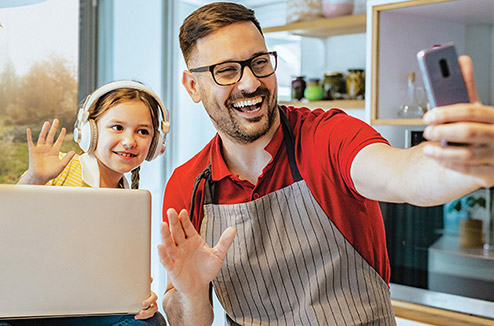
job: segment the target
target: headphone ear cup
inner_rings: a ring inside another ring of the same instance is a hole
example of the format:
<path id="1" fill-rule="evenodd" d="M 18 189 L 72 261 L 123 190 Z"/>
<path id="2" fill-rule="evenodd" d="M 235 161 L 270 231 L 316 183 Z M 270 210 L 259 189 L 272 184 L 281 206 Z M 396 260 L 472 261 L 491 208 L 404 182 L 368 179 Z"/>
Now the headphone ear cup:
<path id="1" fill-rule="evenodd" d="M 147 161 L 152 161 L 162 153 L 162 149 L 165 145 L 165 142 L 160 132 L 157 137 L 154 138 L 152 142 L 148 151 L 148 154 L 146 158 Z"/>
<path id="2" fill-rule="evenodd" d="M 93 119 L 89 119 L 87 122 L 83 123 L 80 129 L 81 129 L 81 135 L 79 145 L 82 150 L 87 153 L 93 152 L 96 147 L 98 135 L 97 128 L 95 121 Z"/>

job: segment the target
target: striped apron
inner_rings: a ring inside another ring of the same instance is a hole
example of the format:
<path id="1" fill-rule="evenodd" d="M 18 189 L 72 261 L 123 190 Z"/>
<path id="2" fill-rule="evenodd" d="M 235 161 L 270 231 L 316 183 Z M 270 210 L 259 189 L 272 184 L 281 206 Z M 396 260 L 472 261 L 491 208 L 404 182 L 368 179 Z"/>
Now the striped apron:
<path id="1" fill-rule="evenodd" d="M 295 182 L 289 186 L 247 203 L 224 205 L 213 205 L 214 183 L 211 178 L 210 165 L 196 179 L 193 196 L 201 179 L 206 179 L 204 187 L 204 217 L 200 229 L 200 235 L 211 248 L 217 243 L 223 231 L 230 226 L 237 228 L 237 234 L 219 273 L 212 283 L 219 300 L 226 312 L 226 324 L 232 325 L 396 325 L 391 305 L 389 289 L 385 281 L 361 256 L 344 237 L 316 201 L 307 185 L 300 175 L 295 161 L 293 136 L 284 112 L 280 109 L 285 142 L 292 172 Z"/>

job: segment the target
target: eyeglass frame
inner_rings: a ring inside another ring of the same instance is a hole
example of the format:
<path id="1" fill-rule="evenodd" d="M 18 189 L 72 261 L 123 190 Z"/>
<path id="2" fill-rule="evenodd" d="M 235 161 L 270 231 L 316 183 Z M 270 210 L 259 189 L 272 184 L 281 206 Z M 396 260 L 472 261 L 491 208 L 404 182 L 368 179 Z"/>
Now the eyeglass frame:
<path id="1" fill-rule="evenodd" d="M 277 51 L 271 51 L 269 52 L 261 53 L 254 56 L 249 59 L 241 61 L 236 61 L 232 60 L 219 63 L 207 66 L 203 66 L 201 67 L 189 69 L 190 72 L 205 72 L 209 71 L 213 79 L 217 85 L 222 86 L 230 86 L 238 83 L 242 78 L 244 69 L 247 65 L 256 78 L 263 78 L 268 77 L 272 75 L 276 72 L 277 66 Z M 225 84 L 220 84 L 216 79 L 213 72 L 215 67 L 219 65 L 225 64 L 228 63 L 236 63 L 241 64 L 240 75 L 237 81 L 233 83 Z M 257 76 L 253 70 L 251 66 L 252 61 L 262 55 L 273 55 L 275 59 L 275 65 L 272 73 L 264 76 Z"/>

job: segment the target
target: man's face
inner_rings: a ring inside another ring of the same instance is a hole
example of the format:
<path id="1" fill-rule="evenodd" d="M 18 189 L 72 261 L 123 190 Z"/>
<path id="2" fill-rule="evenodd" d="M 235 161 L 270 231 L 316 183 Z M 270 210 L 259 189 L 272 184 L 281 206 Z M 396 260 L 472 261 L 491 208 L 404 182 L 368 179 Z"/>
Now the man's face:
<path id="1" fill-rule="evenodd" d="M 195 102 L 201 101 L 219 133 L 223 137 L 229 137 L 232 141 L 243 144 L 252 142 L 263 136 L 272 128 L 277 117 L 277 87 L 275 74 L 260 79 L 254 75 L 249 67 L 244 67 L 242 78 L 238 83 L 227 86 L 221 86 L 216 83 L 209 71 L 197 73 L 185 72 L 183 82 L 189 93 Z M 189 69 L 230 61 L 241 61 L 249 59 L 267 51 L 264 39 L 253 23 L 249 22 L 234 23 L 198 40 L 188 63 Z"/>

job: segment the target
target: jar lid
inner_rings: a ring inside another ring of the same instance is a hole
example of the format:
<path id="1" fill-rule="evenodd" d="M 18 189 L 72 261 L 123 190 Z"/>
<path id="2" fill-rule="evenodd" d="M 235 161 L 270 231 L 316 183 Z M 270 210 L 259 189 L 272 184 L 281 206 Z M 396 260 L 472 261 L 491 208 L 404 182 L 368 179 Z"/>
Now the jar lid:
<path id="1" fill-rule="evenodd" d="M 365 70 L 361 68 L 356 68 L 354 69 L 348 69 L 349 72 L 362 72 Z"/>
<path id="2" fill-rule="evenodd" d="M 323 74 L 325 75 L 323 76 L 328 77 L 343 77 L 344 74 L 340 72 L 327 72 Z"/>
<path id="3" fill-rule="evenodd" d="M 315 82 L 319 82 L 321 80 L 318 78 L 310 78 L 309 81 Z"/>

